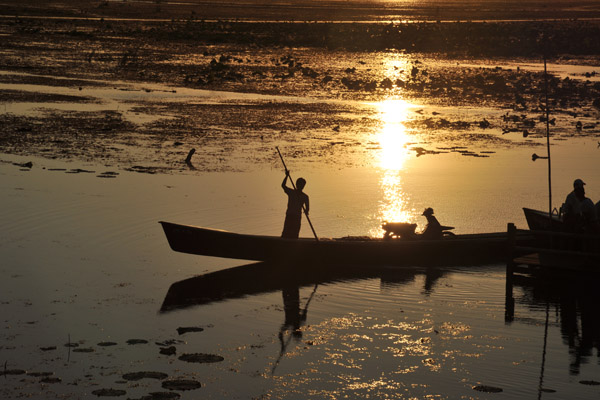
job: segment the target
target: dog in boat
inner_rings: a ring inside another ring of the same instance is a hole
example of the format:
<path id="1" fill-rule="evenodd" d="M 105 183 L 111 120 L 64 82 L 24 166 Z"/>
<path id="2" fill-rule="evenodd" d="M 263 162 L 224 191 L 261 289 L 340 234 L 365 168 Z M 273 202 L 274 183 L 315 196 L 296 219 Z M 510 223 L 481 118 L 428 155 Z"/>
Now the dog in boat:
<path id="1" fill-rule="evenodd" d="M 393 223 L 385 222 L 381 225 L 385 232 L 384 235 L 384 239 L 396 238 L 407 239 L 440 239 L 445 235 L 453 236 L 454 235 L 450 230 L 454 229 L 454 227 L 441 225 L 434 215 L 434 210 L 431 208 L 426 208 L 422 215 L 426 217 L 427 221 L 427 225 L 422 233 L 418 234 L 415 231 L 417 224 L 405 223 Z"/>

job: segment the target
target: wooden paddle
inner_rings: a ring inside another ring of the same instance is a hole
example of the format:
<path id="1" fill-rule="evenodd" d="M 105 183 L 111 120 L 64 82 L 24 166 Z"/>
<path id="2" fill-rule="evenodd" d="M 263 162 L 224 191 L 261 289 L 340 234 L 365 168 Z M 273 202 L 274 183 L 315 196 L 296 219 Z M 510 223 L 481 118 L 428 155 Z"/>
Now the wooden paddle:
<path id="1" fill-rule="evenodd" d="M 296 187 L 294 182 L 290 175 L 282 155 L 278 147 L 276 147 L 276 149 L 278 153 L 283 165 L 286 172 L 286 176 L 288 176 L 289 177 L 294 190 L 296 190 Z M 319 241 L 318 237 L 312 224 L 307 211 L 303 203 L 302 208 L 302 209 L 305 215 L 316 241 Z"/>

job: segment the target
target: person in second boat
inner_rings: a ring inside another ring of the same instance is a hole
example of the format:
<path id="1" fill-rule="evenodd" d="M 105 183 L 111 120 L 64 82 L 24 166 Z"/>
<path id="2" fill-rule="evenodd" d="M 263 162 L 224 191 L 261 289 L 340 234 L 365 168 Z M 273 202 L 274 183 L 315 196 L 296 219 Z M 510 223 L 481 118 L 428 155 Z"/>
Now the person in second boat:
<path id="1" fill-rule="evenodd" d="M 443 238 L 444 234 L 448 234 L 453 235 L 449 230 L 454 229 L 453 227 L 447 226 L 442 226 L 434 215 L 434 210 L 431 208 L 426 208 L 422 215 L 426 217 L 427 221 L 427 224 L 425 229 L 421 235 L 421 238 L 426 239 L 438 239 Z"/>
<path id="2" fill-rule="evenodd" d="M 307 216 L 309 212 L 309 196 L 302 191 L 307 181 L 303 178 L 298 178 L 296 181 L 296 189 L 287 187 L 287 181 L 290 177 L 289 172 L 286 168 L 286 175 L 281 185 L 288 198 L 287 208 L 283 231 L 281 237 L 286 238 L 297 239 L 300 231 L 303 208 Z"/>
<path id="3" fill-rule="evenodd" d="M 592 232 L 596 230 L 597 221 L 596 208 L 592 200 L 585 196 L 585 183 L 580 179 L 576 179 L 573 184 L 574 189 L 567 196 L 561 210 L 563 215 L 563 219 L 569 230 L 579 232 Z"/>

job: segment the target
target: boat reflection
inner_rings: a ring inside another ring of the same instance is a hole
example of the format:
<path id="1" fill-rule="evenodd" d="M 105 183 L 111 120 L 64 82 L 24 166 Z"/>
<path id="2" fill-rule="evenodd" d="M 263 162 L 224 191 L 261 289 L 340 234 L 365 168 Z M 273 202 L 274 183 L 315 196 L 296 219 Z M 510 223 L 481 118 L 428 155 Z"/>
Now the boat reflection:
<path id="1" fill-rule="evenodd" d="M 285 265 L 261 262 L 226 269 L 172 283 L 159 310 L 163 313 L 216 302 L 281 291 L 283 296 L 285 315 L 285 326 L 298 329 L 306 318 L 307 310 L 300 310 L 299 289 L 325 283 L 375 278 L 380 278 L 382 286 L 395 285 L 412 282 L 418 274 L 424 274 L 426 277 L 423 291 L 427 294 L 432 292 L 435 282 L 445 274 L 445 270 L 441 268 L 416 268 L 362 267 L 344 266 L 340 268 L 304 265 Z"/>
<path id="2" fill-rule="evenodd" d="M 597 308 L 600 303 L 600 292 L 597 288 L 597 275 L 592 279 L 588 276 L 581 276 L 577 278 L 553 277 L 540 277 L 514 276 L 514 286 L 522 290 L 522 295 L 515 299 L 516 303 L 516 311 L 509 312 L 507 321 L 518 321 L 518 311 L 519 305 L 524 305 L 532 309 L 545 309 L 551 315 L 556 315 L 556 322 L 559 327 L 563 343 L 568 346 L 570 357 L 569 371 L 571 375 L 579 375 L 582 365 L 593 362 L 600 362 L 600 315 Z"/>
<path id="3" fill-rule="evenodd" d="M 423 294 L 430 295 L 437 280 L 445 275 L 445 270 L 441 268 L 390 268 L 380 267 L 362 268 L 346 266 L 340 268 L 292 264 L 288 265 L 260 262 L 222 270 L 176 282 L 171 285 L 161 306 L 160 313 L 165 313 L 232 299 L 281 291 L 283 300 L 284 320 L 277 334 L 280 345 L 280 352 L 272 367 L 271 373 L 274 374 L 277 367 L 287 352 L 290 343 L 301 341 L 303 333 L 301 328 L 306 324 L 309 306 L 320 284 L 344 281 L 379 278 L 383 289 L 413 282 L 418 274 L 425 274 Z M 313 286 L 312 292 L 305 304 L 301 305 L 300 288 Z"/>

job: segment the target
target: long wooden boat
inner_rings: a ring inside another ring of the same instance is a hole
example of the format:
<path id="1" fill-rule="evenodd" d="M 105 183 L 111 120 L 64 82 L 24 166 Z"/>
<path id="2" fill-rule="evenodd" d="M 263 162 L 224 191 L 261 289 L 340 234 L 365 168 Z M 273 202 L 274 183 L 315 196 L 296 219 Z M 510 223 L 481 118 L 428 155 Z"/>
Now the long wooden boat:
<path id="1" fill-rule="evenodd" d="M 523 208 L 526 219 L 528 225 L 530 230 L 537 230 L 544 231 L 548 230 L 557 231 L 564 231 L 565 229 L 564 224 L 562 220 L 558 215 L 554 214 L 550 216 L 548 212 L 541 211 L 528 208 Z"/>
<path id="2" fill-rule="evenodd" d="M 283 262 L 297 261 L 333 264 L 368 265 L 408 265 L 417 266 L 440 265 L 464 265 L 481 264 L 504 261 L 507 254 L 507 232 L 448 236 L 438 240 L 420 240 L 386 239 L 362 237 L 350 237 L 316 240 L 312 238 L 288 239 L 273 236 L 251 235 L 165 222 L 160 222 L 168 239 L 170 246 L 174 251 L 198 255 L 258 261 Z M 520 233 L 518 239 L 521 243 L 532 239 L 528 233 Z"/>

